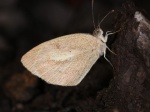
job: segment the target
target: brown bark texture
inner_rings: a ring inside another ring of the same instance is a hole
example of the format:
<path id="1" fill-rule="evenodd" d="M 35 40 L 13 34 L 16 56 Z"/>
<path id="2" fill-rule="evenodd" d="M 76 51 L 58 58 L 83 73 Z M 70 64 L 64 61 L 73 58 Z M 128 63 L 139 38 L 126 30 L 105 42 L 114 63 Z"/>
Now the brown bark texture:
<path id="1" fill-rule="evenodd" d="M 116 103 L 118 110 L 132 112 L 146 112 L 150 111 L 150 22 L 137 10 L 130 4 L 129 4 L 125 6 L 127 10 L 118 16 L 118 20 L 119 18 L 120 20 L 118 24 L 120 24 L 122 30 L 118 35 L 115 42 L 114 41 L 112 49 L 113 48 L 117 55 L 118 56 L 112 56 L 112 60 L 114 67 L 115 65 L 114 78 L 114 84 L 116 88 L 116 92 L 114 97 L 119 101 L 113 103 Z"/>
<path id="2" fill-rule="evenodd" d="M 99 91 L 99 93 L 96 98 L 96 101 L 91 102 L 91 108 L 93 105 L 93 111 L 89 106 L 89 104 L 87 104 L 88 108 L 85 109 L 85 105 L 83 110 L 87 112 L 150 112 L 150 23 L 148 19 L 144 16 L 143 16 L 142 12 L 138 11 L 133 4 L 130 2 L 123 6 L 122 10 L 118 11 L 118 15 L 116 19 L 117 20 L 116 27 L 122 29 L 117 34 L 111 48 L 117 55 L 111 55 L 111 61 L 114 67 L 114 77 L 111 81 L 109 87 L 101 91 Z"/>

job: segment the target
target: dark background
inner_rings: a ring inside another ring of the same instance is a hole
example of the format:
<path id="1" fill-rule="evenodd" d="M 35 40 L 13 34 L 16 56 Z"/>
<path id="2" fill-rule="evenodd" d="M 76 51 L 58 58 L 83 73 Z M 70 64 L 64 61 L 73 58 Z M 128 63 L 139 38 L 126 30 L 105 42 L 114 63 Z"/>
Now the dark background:
<path id="1" fill-rule="evenodd" d="M 92 98 L 93 99 L 95 98 L 98 91 L 106 87 L 108 87 L 110 79 L 113 77 L 112 68 L 107 61 L 102 58 L 96 63 L 90 72 L 84 80 L 76 87 L 64 87 L 56 86 L 48 84 L 36 77 L 30 74 L 22 65 L 20 61 L 22 55 L 35 46 L 45 41 L 64 35 L 75 33 L 92 33 L 94 29 L 92 19 L 92 15 L 91 0 L 0 0 L 0 92 L 0 112 L 22 111 L 25 112 L 57 112 L 55 111 L 64 112 L 73 112 L 79 111 L 81 106 L 86 102 Z M 95 23 L 101 20 L 110 10 L 115 9 L 116 11 L 121 9 L 122 5 L 126 0 L 94 0 L 94 11 Z M 110 30 L 114 30 L 113 26 L 115 21 L 115 11 L 114 14 L 110 14 L 104 21 L 101 25 L 104 31 Z M 135 0 L 134 2 L 139 9 L 145 12 L 148 16 L 150 11 L 149 6 L 150 2 L 145 0 L 139 1 Z M 112 42 L 110 38 L 108 45 Z"/>

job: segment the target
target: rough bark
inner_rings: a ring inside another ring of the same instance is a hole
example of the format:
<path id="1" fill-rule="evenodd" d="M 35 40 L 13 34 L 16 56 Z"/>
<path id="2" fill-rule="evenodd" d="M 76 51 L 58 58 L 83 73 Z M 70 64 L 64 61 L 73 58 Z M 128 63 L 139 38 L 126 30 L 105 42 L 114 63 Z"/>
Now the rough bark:
<path id="1" fill-rule="evenodd" d="M 134 9 L 133 5 L 129 4 L 125 7 L 127 10 L 127 12 L 123 12 L 123 15 L 120 15 L 120 19 L 119 23 L 121 27 L 122 30 L 117 37 L 112 47 L 117 54 L 117 56 L 112 56 L 112 61 L 115 67 L 114 76 L 114 82 L 113 84 L 116 89 L 116 93 L 114 94 L 117 101 L 118 102 L 114 102 L 119 111 L 130 112 L 146 112 L 150 111 L 150 59 L 150 23 L 138 10 Z"/>
<path id="2" fill-rule="evenodd" d="M 149 112 L 150 110 L 150 22 L 136 9 L 132 3 L 127 3 L 118 14 L 116 27 L 121 29 L 121 31 L 117 34 L 111 49 L 118 55 L 111 55 L 111 61 L 114 66 L 114 77 L 111 82 L 109 88 L 104 89 L 104 90 L 99 92 L 97 96 L 96 101 L 91 101 L 90 103 L 92 108 L 93 105 L 93 110 L 92 109 L 88 110 L 90 108 L 89 106 L 87 110 L 85 108 L 81 111 L 92 112 L 90 111 L 99 112 Z"/>

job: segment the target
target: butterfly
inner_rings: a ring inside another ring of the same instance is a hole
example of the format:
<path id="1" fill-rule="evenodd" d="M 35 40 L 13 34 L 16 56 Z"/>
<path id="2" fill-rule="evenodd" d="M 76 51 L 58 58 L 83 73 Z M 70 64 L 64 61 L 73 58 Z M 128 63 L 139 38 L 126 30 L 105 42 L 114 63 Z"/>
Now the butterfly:
<path id="1" fill-rule="evenodd" d="M 45 81 L 50 84 L 65 86 L 73 86 L 78 85 L 90 70 L 96 61 L 103 55 L 106 60 L 111 64 L 109 60 L 106 57 L 106 49 L 111 50 L 107 47 L 106 43 L 109 35 L 113 34 L 117 32 L 109 32 L 111 31 L 106 32 L 105 36 L 104 37 L 103 32 L 99 24 L 98 27 L 94 30 L 93 35 L 84 33 L 79 33 L 62 36 L 42 43 L 29 51 L 26 54 L 25 53 L 21 59 L 22 64 L 33 74 L 39 77 Z M 102 19 L 101 23 L 104 19 L 109 13 Z"/>

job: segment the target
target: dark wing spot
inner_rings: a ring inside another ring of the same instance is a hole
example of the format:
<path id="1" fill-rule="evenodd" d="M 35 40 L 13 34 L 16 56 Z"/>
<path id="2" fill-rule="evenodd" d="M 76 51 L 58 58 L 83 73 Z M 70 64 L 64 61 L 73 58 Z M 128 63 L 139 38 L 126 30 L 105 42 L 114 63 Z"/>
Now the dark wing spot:
<path id="1" fill-rule="evenodd" d="M 55 44 L 57 49 L 60 49 L 60 45 L 61 44 L 57 43 Z"/>

